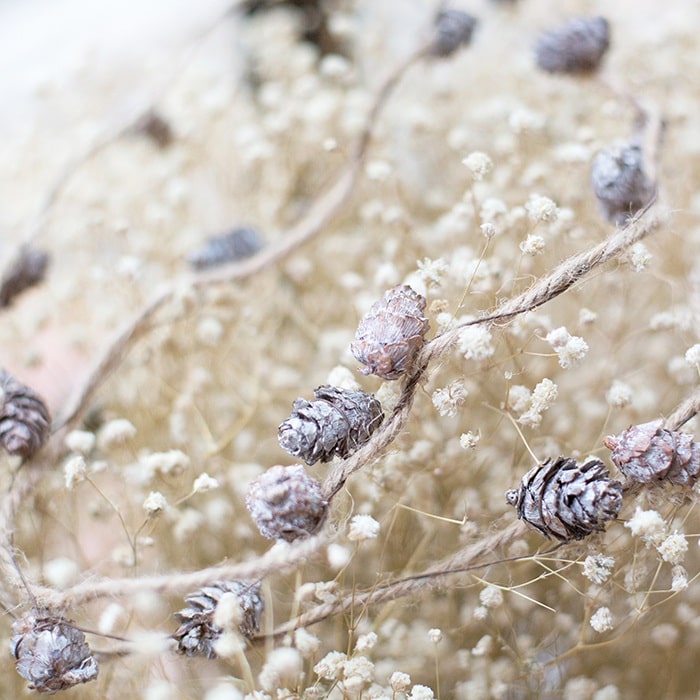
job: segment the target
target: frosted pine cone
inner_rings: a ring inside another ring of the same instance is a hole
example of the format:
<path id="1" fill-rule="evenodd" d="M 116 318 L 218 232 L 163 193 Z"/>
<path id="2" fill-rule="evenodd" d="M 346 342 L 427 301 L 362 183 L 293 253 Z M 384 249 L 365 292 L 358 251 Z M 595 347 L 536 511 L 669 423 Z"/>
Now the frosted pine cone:
<path id="1" fill-rule="evenodd" d="M 177 642 L 179 652 L 188 656 L 200 656 L 212 659 L 217 657 L 213 646 L 224 630 L 214 625 L 214 615 L 218 604 L 224 594 L 233 593 L 238 599 L 242 616 L 239 626 L 240 633 L 248 639 L 252 639 L 259 630 L 261 617 L 264 609 L 264 603 L 260 593 L 260 582 L 228 581 L 221 581 L 202 588 L 185 598 L 188 607 L 176 613 L 175 618 L 182 624 L 172 636 Z"/>
<path id="2" fill-rule="evenodd" d="M 322 386 L 314 390 L 315 400 L 311 402 L 299 397 L 293 402 L 292 413 L 278 428 L 278 438 L 281 446 L 291 454 L 302 459 L 310 466 L 318 461 L 329 462 L 335 454 L 342 458 L 347 457 L 368 441 L 373 433 L 383 420 L 383 414 L 380 402 L 372 395 L 362 391 L 352 391 L 330 386 Z"/>
<path id="3" fill-rule="evenodd" d="M 374 304 L 369 311 L 360 321 L 351 350 L 354 357 L 366 366 L 359 371 L 364 374 L 374 374 L 384 379 L 391 380 L 397 379 L 410 368 L 417 354 L 424 344 L 424 337 L 429 327 L 429 320 L 422 315 L 426 305 L 425 298 L 406 285 L 400 285 L 385 292 L 382 298 Z"/>
<path id="4" fill-rule="evenodd" d="M 318 530 L 326 516 L 328 504 L 323 498 L 321 486 L 318 481 L 308 476 L 302 466 L 297 464 L 289 466 L 275 466 L 269 469 L 251 483 L 246 494 L 246 505 L 261 533 L 266 538 L 291 542 L 297 539 L 308 537 Z"/>
<path id="5" fill-rule="evenodd" d="M 251 227 L 238 227 L 226 233 L 208 238 L 202 247 L 187 256 L 188 263 L 196 270 L 202 270 L 240 260 L 250 257 L 259 251 L 262 247 L 262 240 L 257 230 Z"/>
<path id="6" fill-rule="evenodd" d="M 442 57 L 450 56 L 460 47 L 469 45 L 475 28 L 478 22 L 475 17 L 463 11 L 452 9 L 442 10 L 437 16 L 435 23 L 435 37 L 428 50 L 432 55 Z"/>
<path id="7" fill-rule="evenodd" d="M 535 46 L 536 61 L 538 66 L 547 72 L 574 73 L 585 73 L 596 69 L 609 46 L 609 26 L 607 20 L 602 17 L 576 17 L 559 27 L 542 33 Z"/>
<path id="8" fill-rule="evenodd" d="M 590 181 L 602 215 L 606 219 L 618 225 L 622 225 L 637 212 L 649 203 L 654 194 L 655 188 L 653 183 L 649 181 L 643 169 L 641 145 L 633 142 L 616 143 L 602 150 L 595 156 L 591 168 Z"/>
<path id="9" fill-rule="evenodd" d="M 9 306 L 21 293 L 43 281 L 49 262 L 49 255 L 43 251 L 27 247 L 23 247 L 20 251 L 18 256 L 0 282 L 0 308 Z"/>
<path id="10" fill-rule="evenodd" d="M 64 618 L 28 613 L 14 622 L 12 628 L 11 649 L 16 661 L 16 669 L 21 676 L 29 681 L 29 688 L 41 693 L 52 693 L 69 688 L 78 684 L 94 680 L 98 674 L 98 663 L 92 655 L 83 633 Z"/>
<path id="11" fill-rule="evenodd" d="M 28 458 L 38 451 L 48 438 L 50 425 L 50 415 L 47 407 L 42 398 L 30 388 L 17 381 L 14 377 L 4 370 L 0 368 L 0 443 L 8 453 Z"/>
<path id="12" fill-rule="evenodd" d="M 693 441 L 691 434 L 663 429 L 663 420 L 659 419 L 643 424 L 632 426 L 616 436 L 606 436 L 603 441 L 606 447 L 611 450 L 611 458 L 620 471 L 627 477 L 637 482 L 644 483 L 660 480 L 665 480 L 675 484 L 688 484 L 696 481 L 700 472 L 700 443 Z"/>
<path id="13" fill-rule="evenodd" d="M 622 501 L 622 484 L 610 478 L 604 464 L 598 460 L 591 460 L 580 465 L 570 458 L 559 457 L 555 460 L 548 460 L 531 468 L 522 479 L 520 487 L 506 491 L 506 501 L 517 509 L 518 516 L 547 537 L 554 537 L 562 541 L 577 540 L 604 529 L 605 522 L 616 517 L 619 512 Z"/>

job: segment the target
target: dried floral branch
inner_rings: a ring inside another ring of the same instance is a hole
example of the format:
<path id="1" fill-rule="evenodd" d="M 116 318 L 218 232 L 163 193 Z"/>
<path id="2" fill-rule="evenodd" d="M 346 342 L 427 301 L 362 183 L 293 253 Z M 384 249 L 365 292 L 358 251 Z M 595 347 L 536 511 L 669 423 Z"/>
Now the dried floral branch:
<path id="1" fill-rule="evenodd" d="M 349 156 L 349 160 L 341 170 L 333 184 L 315 200 L 309 209 L 296 224 L 282 233 L 275 244 L 266 247 L 248 259 L 193 277 L 184 282 L 192 291 L 201 291 L 211 286 L 244 280 L 286 258 L 289 254 L 320 233 L 329 222 L 336 216 L 347 201 L 357 182 L 361 167 L 368 148 L 374 126 L 386 102 L 401 78 L 412 65 L 427 55 L 425 47 L 421 47 L 395 68 L 379 88 L 362 130 Z M 156 294 L 123 329 L 118 332 L 71 398 L 53 428 L 55 432 L 66 426 L 72 426 L 89 404 L 96 391 L 116 368 L 124 361 L 130 348 L 153 327 L 152 321 L 159 310 L 179 293 L 184 283 L 177 283 Z"/>
<path id="2" fill-rule="evenodd" d="M 537 308 L 565 292 L 599 266 L 617 257 L 629 247 L 647 236 L 661 224 L 663 218 L 651 204 L 632 222 L 625 227 L 612 233 L 609 238 L 586 251 L 571 256 L 521 294 L 503 303 L 493 312 L 483 317 L 466 322 L 439 335 L 425 345 L 418 355 L 412 373 L 405 379 L 400 400 L 389 418 L 364 446 L 349 459 L 336 464 L 324 484 L 324 496 L 330 500 L 337 494 L 351 474 L 368 464 L 375 461 L 401 430 L 409 415 L 416 388 L 430 363 L 444 355 L 458 340 L 462 329 L 474 325 L 484 325 L 491 326 Z"/>
<path id="3" fill-rule="evenodd" d="M 312 556 L 328 542 L 328 535 L 321 534 L 314 537 L 299 540 L 289 545 L 275 546 L 259 557 L 251 561 L 221 565 L 190 572 L 173 572 L 162 575 L 131 578 L 93 579 L 87 580 L 64 591 L 56 591 L 50 588 L 41 586 L 33 586 L 32 591 L 39 605 L 54 610 L 66 609 L 104 598 L 130 597 L 139 592 L 150 591 L 162 594 L 184 593 L 225 580 L 261 579 L 268 575 L 295 568 L 303 561 Z"/>

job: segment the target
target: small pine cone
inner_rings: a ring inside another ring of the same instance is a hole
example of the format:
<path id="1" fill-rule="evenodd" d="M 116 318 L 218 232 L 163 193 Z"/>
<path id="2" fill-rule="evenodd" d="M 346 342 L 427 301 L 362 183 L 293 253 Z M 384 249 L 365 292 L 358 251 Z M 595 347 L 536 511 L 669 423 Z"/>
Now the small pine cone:
<path id="1" fill-rule="evenodd" d="M 199 270 L 203 270 L 248 258 L 258 252 L 262 247 L 262 241 L 259 232 L 251 227 L 238 227 L 226 233 L 208 238 L 202 247 L 188 255 L 187 259 L 192 268 Z"/>
<path id="2" fill-rule="evenodd" d="M 548 460 L 531 468 L 522 479 L 520 487 L 506 491 L 506 501 L 517 509 L 518 516 L 547 537 L 554 537 L 562 541 L 579 540 L 596 531 L 603 531 L 605 522 L 616 517 L 619 512 L 622 501 L 622 484 L 610 478 L 604 464 L 598 460 L 591 460 L 579 466 L 572 458 L 560 457 L 554 461 Z"/>
<path id="3" fill-rule="evenodd" d="M 29 681 L 29 688 L 41 693 L 52 693 L 67 689 L 78 684 L 94 680 L 98 674 L 98 663 L 92 655 L 83 633 L 64 618 L 28 613 L 14 622 L 12 628 L 11 649 L 16 661 L 16 669 L 21 676 Z"/>
<path id="4" fill-rule="evenodd" d="M 584 73 L 596 70 L 609 46 L 609 24 L 604 17 L 576 17 L 559 27 L 542 33 L 536 42 L 535 51 L 537 65 L 545 71 L 560 73 Z"/>
<path id="5" fill-rule="evenodd" d="M 616 436 L 606 436 L 603 441 L 606 447 L 611 450 L 611 459 L 625 476 L 637 482 L 648 483 L 652 481 L 665 480 L 675 484 L 693 484 L 697 479 L 700 472 L 700 443 L 693 441 L 691 434 L 664 429 L 662 419 L 632 426 Z"/>
<path id="6" fill-rule="evenodd" d="M 328 503 L 323 498 L 321 484 L 306 474 L 303 466 L 297 464 L 289 466 L 275 466 L 267 470 L 250 484 L 246 496 L 246 506 L 263 536 L 269 539 L 292 541 L 312 535 L 319 529 L 327 513 Z"/>
<path id="7" fill-rule="evenodd" d="M 372 434 L 383 421 L 383 413 L 380 402 L 372 395 L 360 390 L 352 391 L 330 386 L 322 386 L 314 390 L 315 400 L 311 402 L 299 397 L 293 402 L 292 413 L 278 428 L 278 438 L 280 445 L 291 454 L 303 459 L 309 466 L 319 461 L 328 462 L 336 455 L 342 458 L 346 458 L 369 440 Z"/>
<path id="8" fill-rule="evenodd" d="M 232 593 L 237 597 L 242 615 L 239 627 L 241 634 L 248 639 L 252 639 L 259 630 L 261 617 L 264 609 L 264 602 L 260 593 L 261 586 L 259 582 L 231 581 L 220 581 L 204 587 L 184 598 L 188 606 L 174 615 L 181 624 L 172 637 L 177 641 L 179 652 L 188 656 L 200 656 L 211 659 L 217 657 L 213 646 L 224 630 L 215 625 L 213 620 L 217 605 L 224 594 Z"/>
<path id="9" fill-rule="evenodd" d="M 437 16 L 435 22 L 435 36 L 429 48 L 429 53 L 435 56 L 448 57 L 461 47 L 468 46 L 478 22 L 475 17 L 465 12 L 453 9 L 448 9 L 440 12 Z"/>
<path id="10" fill-rule="evenodd" d="M 8 307 L 21 293 L 43 281 L 49 262 L 49 254 L 43 251 L 27 247 L 22 247 L 16 259 L 0 281 L 0 308 Z"/>
<path id="11" fill-rule="evenodd" d="M 28 458 L 38 451 L 48 438 L 50 425 L 50 416 L 48 408 L 41 397 L 31 389 L 17 381 L 14 377 L 4 370 L 0 369 L 0 433 L 0 443 L 8 453 Z"/>
<path id="12" fill-rule="evenodd" d="M 426 305 L 425 298 L 406 285 L 400 285 L 387 291 L 380 300 L 374 303 L 369 311 L 360 321 L 351 350 L 354 357 L 366 367 L 360 369 L 361 374 L 373 374 L 388 380 L 397 379 L 409 369 L 424 343 L 424 337 L 429 327 L 429 320 L 422 315 Z"/>
<path id="13" fill-rule="evenodd" d="M 149 139 L 160 149 L 164 149 L 171 145 L 174 140 L 174 134 L 171 125 L 161 114 L 151 108 L 139 118 L 134 125 L 131 130 L 135 134 L 144 136 Z"/>
<path id="14" fill-rule="evenodd" d="M 633 142 L 620 142 L 598 152 L 591 166 L 590 180 L 602 216 L 609 221 L 621 226 L 652 199 L 656 188 L 646 175 L 643 168 L 641 145 Z"/>

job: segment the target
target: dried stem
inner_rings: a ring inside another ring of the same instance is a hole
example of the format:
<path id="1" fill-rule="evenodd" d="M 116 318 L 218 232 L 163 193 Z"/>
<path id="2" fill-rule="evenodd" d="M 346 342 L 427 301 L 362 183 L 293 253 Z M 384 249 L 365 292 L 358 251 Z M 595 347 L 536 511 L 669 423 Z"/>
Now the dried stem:
<path id="1" fill-rule="evenodd" d="M 323 546 L 328 543 L 328 537 L 323 534 L 287 545 L 278 545 L 256 559 L 246 562 L 226 564 L 190 572 L 177 572 L 154 576 L 145 576 L 132 578 L 89 580 L 74 586 L 66 591 L 58 592 L 46 587 L 35 586 L 31 589 L 39 604 L 51 609 L 61 609 L 78 606 L 101 598 L 128 597 L 140 592 L 149 591 L 162 594 L 181 593 L 206 586 L 218 580 L 233 580 L 262 578 L 270 574 L 297 567 L 303 561 L 312 556 Z"/>

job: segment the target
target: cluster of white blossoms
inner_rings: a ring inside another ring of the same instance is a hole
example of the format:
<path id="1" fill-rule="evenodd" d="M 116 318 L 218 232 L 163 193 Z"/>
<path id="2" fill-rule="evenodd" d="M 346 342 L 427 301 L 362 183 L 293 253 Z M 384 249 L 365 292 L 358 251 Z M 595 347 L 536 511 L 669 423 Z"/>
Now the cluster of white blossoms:
<path id="1" fill-rule="evenodd" d="M 549 332 L 546 337 L 546 341 L 550 344 L 557 354 L 560 366 L 565 369 L 575 366 L 581 361 L 590 348 L 583 338 L 571 335 L 566 328 L 562 326 Z"/>

